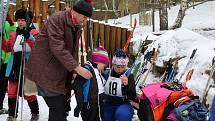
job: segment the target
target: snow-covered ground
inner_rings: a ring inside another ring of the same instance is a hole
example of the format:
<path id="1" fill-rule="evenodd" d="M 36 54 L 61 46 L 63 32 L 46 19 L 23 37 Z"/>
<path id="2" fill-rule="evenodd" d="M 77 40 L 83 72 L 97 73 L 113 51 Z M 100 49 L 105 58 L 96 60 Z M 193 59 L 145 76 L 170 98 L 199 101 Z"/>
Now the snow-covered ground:
<path id="1" fill-rule="evenodd" d="M 40 117 L 39 121 L 48 121 L 48 108 L 45 102 L 41 96 L 38 96 L 40 113 Z M 30 110 L 29 108 L 26 100 L 24 100 L 23 113 L 23 121 L 30 121 L 31 115 Z M 75 108 L 76 104 L 75 98 L 74 96 L 70 99 L 72 100 L 71 104 L 71 108 L 72 110 L 70 111 L 70 115 L 67 119 L 69 120 L 67 121 L 82 121 L 80 117 L 78 118 L 74 117 L 73 114 L 73 109 Z M 6 121 L 7 117 L 7 116 L 5 113 L 4 115 L 0 115 L 0 121 Z M 19 107 L 18 120 L 16 121 L 21 121 L 19 120 L 21 115 L 20 109 L 21 111 L 21 99 L 19 103 Z M 5 98 L 4 107 L 7 108 L 7 97 Z"/>
<path id="2" fill-rule="evenodd" d="M 156 62 L 157 65 L 162 65 L 163 60 L 167 61 L 170 57 L 181 56 L 186 55 L 187 57 L 180 60 L 179 63 L 179 74 L 183 70 L 193 49 L 198 48 L 196 55 L 196 58 L 193 65 L 194 71 L 191 81 L 189 81 L 187 85 L 191 88 L 194 94 L 202 96 L 202 90 L 204 89 L 208 76 L 205 71 L 210 69 L 212 56 L 215 56 L 215 18 L 215 14 L 212 14 L 215 9 L 215 1 L 210 1 L 200 5 L 196 6 L 194 10 L 191 8 L 187 10 L 185 18 L 184 17 L 182 28 L 175 30 L 167 31 L 162 35 L 158 37 L 151 34 L 152 30 L 151 31 L 152 26 L 140 26 L 139 24 L 135 31 L 134 36 L 132 40 L 135 43 L 134 48 L 138 48 L 140 41 L 145 39 L 148 34 L 150 39 L 155 40 L 154 45 L 160 45 L 160 52 L 158 60 Z M 39 101 L 40 113 L 40 121 L 48 121 L 48 108 L 42 98 L 38 97 Z M 171 26 L 175 20 L 180 6 L 176 6 L 169 10 L 169 26 Z M 117 23 L 122 23 L 118 25 L 120 26 L 127 27 L 131 26 L 129 20 L 131 19 L 127 16 L 114 21 Z M 30 111 L 27 105 L 27 101 L 24 101 L 23 119 L 26 121 L 30 120 Z M 68 121 L 81 121 L 81 118 L 77 118 L 73 117 L 73 110 L 76 104 L 74 97 L 73 96 L 71 104 L 72 110 L 69 117 L 68 116 Z M 158 12 L 156 12 L 155 30 L 159 32 L 159 23 Z M 215 93 L 215 89 L 211 89 L 209 93 L 208 99 L 210 104 Z M 159 80 L 152 75 L 147 78 L 147 83 L 153 80 Z M 8 115 L 0 115 L 0 121 L 5 121 L 7 116 Z M 5 108 L 7 108 L 7 97 L 4 103 Z M 131 16 L 138 18 L 138 14 Z M 113 23 L 113 19 L 108 22 Z M 204 31 L 208 29 L 211 31 Z"/>

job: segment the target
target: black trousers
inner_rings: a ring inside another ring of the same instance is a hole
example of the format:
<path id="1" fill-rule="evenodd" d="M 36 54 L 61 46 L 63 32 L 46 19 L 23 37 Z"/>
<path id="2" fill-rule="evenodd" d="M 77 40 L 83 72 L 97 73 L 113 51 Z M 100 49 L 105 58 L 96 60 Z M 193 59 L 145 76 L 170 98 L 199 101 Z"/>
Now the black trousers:
<path id="1" fill-rule="evenodd" d="M 150 106 L 150 104 L 149 100 L 145 99 L 143 100 L 141 100 L 139 104 L 139 109 L 137 113 L 138 117 L 140 121 L 154 121 L 154 116 L 152 110 Z"/>
<path id="2" fill-rule="evenodd" d="M 5 75 L 7 64 L 3 64 L 1 65 L 0 78 L 0 109 L 4 108 L 3 107 L 3 103 L 7 89 L 8 82 L 8 78 L 5 77 Z"/>
<path id="3" fill-rule="evenodd" d="M 99 106 L 98 103 L 95 102 L 94 104 L 86 103 L 83 104 L 83 109 L 81 111 L 81 116 L 83 121 L 103 121 L 103 115 L 104 101 L 103 103 L 104 99 L 104 95 L 102 94 L 100 94 L 99 97 Z"/>
<path id="4" fill-rule="evenodd" d="M 66 103 L 66 96 L 64 95 L 60 95 L 56 96 L 43 96 L 44 99 L 49 108 L 49 120 L 47 121 L 65 121 L 66 117 L 65 113 Z"/>
<path id="5" fill-rule="evenodd" d="M 83 121 L 100 121 L 99 112 L 99 108 L 97 104 L 89 105 L 91 104 L 84 104 L 83 108 L 81 112 L 81 116 Z"/>

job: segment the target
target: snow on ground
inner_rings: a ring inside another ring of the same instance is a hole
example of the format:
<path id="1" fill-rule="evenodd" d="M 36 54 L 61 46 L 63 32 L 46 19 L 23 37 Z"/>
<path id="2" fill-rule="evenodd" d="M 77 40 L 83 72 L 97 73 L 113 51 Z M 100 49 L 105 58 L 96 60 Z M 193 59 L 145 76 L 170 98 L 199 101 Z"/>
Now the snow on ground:
<path id="1" fill-rule="evenodd" d="M 187 85 L 191 88 L 194 94 L 201 96 L 203 93 L 203 89 L 204 89 L 209 76 L 209 75 L 205 74 L 205 71 L 210 69 L 212 57 L 215 56 L 215 14 L 212 14 L 211 11 L 215 11 L 215 1 L 209 1 L 195 7 L 195 9 L 191 8 L 187 10 L 182 24 L 182 28 L 174 30 L 160 32 L 164 35 L 158 36 L 152 35 L 152 26 L 146 26 L 138 25 L 134 33 L 134 37 L 131 39 L 134 44 L 134 51 L 138 52 L 137 51 L 140 44 L 146 37 L 148 34 L 150 40 L 156 40 L 155 45 L 161 45 L 159 57 L 156 64 L 162 66 L 163 61 L 167 61 L 171 57 L 182 56 L 184 55 L 188 57 L 179 60 L 179 75 L 185 67 L 189 57 L 193 49 L 197 48 L 196 58 L 193 65 L 194 71 L 191 81 L 189 81 Z M 169 28 L 173 25 L 178 14 L 179 6 L 175 6 L 168 10 L 168 20 Z M 109 22 L 114 22 L 118 24 L 122 24 L 122 26 L 130 26 L 130 16 L 126 16 L 115 20 L 109 20 Z M 155 12 L 155 31 L 160 33 L 159 30 L 159 16 L 158 12 Z M 214 97 L 215 89 L 211 89 L 209 93 L 208 100 L 210 104 L 213 97 Z M 146 83 L 149 83 L 155 80 L 159 80 L 156 78 L 152 75 L 149 75 Z M 136 15 L 132 15 L 132 19 L 137 18 L 135 19 L 139 20 L 139 14 L 134 14 Z"/>
<path id="2" fill-rule="evenodd" d="M 191 54 L 193 49 L 197 48 L 196 58 L 193 64 L 194 71 L 193 75 L 191 79 L 188 83 L 188 87 L 192 89 L 193 93 L 201 97 L 207 81 L 209 76 L 209 75 L 205 74 L 205 71 L 210 69 L 212 57 L 215 56 L 215 30 L 214 32 L 215 24 L 215 14 L 212 15 L 211 12 L 215 10 L 215 1 L 211 1 L 197 6 L 193 10 L 192 8 L 187 10 L 185 18 L 184 17 L 182 28 L 161 32 L 165 34 L 158 37 L 152 36 L 150 35 L 149 26 L 144 27 L 140 26 L 135 32 L 133 40 L 134 44 L 134 50 L 138 50 L 139 44 L 142 39 L 143 41 L 147 34 L 148 35 L 156 40 L 154 45 L 159 45 L 161 47 L 158 59 L 156 65 L 162 66 L 163 61 L 168 61 L 170 57 L 182 56 L 184 55 L 188 57 L 179 60 L 179 75 L 185 67 L 188 60 Z M 176 18 L 179 6 L 175 6 L 169 10 L 169 26 L 171 26 Z M 208 96 L 208 102 L 210 105 L 215 93 L 215 89 L 211 89 Z M 155 30 L 157 31 L 159 30 L 158 11 L 156 14 Z M 150 83 L 151 81 L 160 80 L 152 75 L 148 77 L 148 79 L 146 83 Z"/>
<path id="3" fill-rule="evenodd" d="M 41 96 L 38 96 L 40 113 L 40 117 L 39 121 L 48 121 L 48 108 L 45 102 Z M 71 107 L 72 111 L 71 109 L 70 114 L 67 119 L 69 120 L 67 121 L 82 121 L 80 117 L 78 118 L 74 117 L 73 114 L 73 109 L 75 108 L 76 104 L 75 98 L 74 96 L 70 99 L 72 100 L 71 105 Z M 30 109 L 29 108 L 26 100 L 24 100 L 23 113 L 23 121 L 29 121 L 31 117 Z M 19 111 L 17 121 L 20 121 L 21 111 L 20 113 L 21 109 L 21 100 L 20 98 L 19 107 Z M 7 117 L 7 116 L 5 113 L 4 115 L 0 115 L 0 121 L 6 121 Z M 7 98 L 6 96 L 4 103 L 4 107 L 7 108 Z"/>
<path id="4" fill-rule="evenodd" d="M 182 23 L 182 27 L 183 27 L 201 34 L 204 35 L 208 36 L 213 39 L 215 40 L 215 36 L 213 36 L 215 33 L 215 14 L 212 14 L 212 11 L 215 11 L 215 1 L 209 1 L 194 7 L 196 8 L 192 9 L 194 8 L 189 8 L 186 12 L 186 14 Z M 139 22 L 139 14 L 134 14 L 133 16 L 132 14 L 132 19 L 130 19 L 130 15 L 123 17 L 120 18 L 115 20 L 113 19 L 108 20 L 109 23 L 115 23 L 120 25 L 129 27 L 130 25 L 130 20 L 134 20 L 135 17 Z M 179 7 L 180 6 L 173 6 L 175 7 L 171 7 L 171 9 L 168 9 L 168 23 L 169 27 L 171 27 L 175 21 L 176 18 L 178 13 Z M 135 34 L 137 31 L 138 35 L 140 32 L 147 34 L 145 33 L 151 33 L 152 31 L 152 26 L 144 26 L 137 24 L 137 29 L 135 30 Z M 159 31 L 159 23 L 160 25 L 159 19 L 159 15 L 158 11 L 156 12 L 155 13 L 155 31 Z M 208 28 L 214 29 L 210 31 L 207 31 L 207 27 Z"/>
<path id="5" fill-rule="evenodd" d="M 194 94 L 201 96 L 202 94 L 209 76 L 209 75 L 205 74 L 205 71 L 210 69 L 211 65 L 211 61 L 212 59 L 215 55 L 215 41 L 213 40 L 208 39 L 201 35 L 189 30 L 184 28 L 180 28 L 180 29 L 168 31 L 162 35 L 158 38 L 155 44 L 159 44 L 160 46 L 160 52 L 156 64 L 162 66 L 163 62 L 164 61 L 168 61 L 170 57 L 171 58 L 178 57 L 186 56 L 186 57 L 180 60 L 179 63 L 179 75 L 180 75 L 185 67 L 188 60 L 193 50 L 193 49 L 197 48 L 197 50 L 195 58 L 193 65 L 194 72 L 192 77 L 190 81 L 188 83 L 188 88 L 189 86 L 192 90 Z M 209 102 L 211 102 L 212 98 L 215 94 L 211 92 L 209 96 L 207 97 L 210 97 Z M 185 75 L 183 79 L 181 80 L 185 79 Z"/>
<path id="6" fill-rule="evenodd" d="M 191 81 L 189 81 L 187 85 L 193 90 L 194 94 L 202 96 L 202 90 L 204 89 L 208 76 L 205 72 L 206 70 L 210 69 L 212 56 L 215 56 L 214 47 L 215 49 L 215 14 L 212 14 L 212 11 L 215 11 L 215 1 L 210 1 L 203 4 L 196 6 L 194 10 L 191 8 L 187 10 L 185 18 L 184 17 L 182 28 L 175 30 L 166 31 L 163 35 L 159 36 L 152 35 L 152 26 L 142 26 L 138 24 L 136 29 L 132 40 L 134 43 L 134 49 L 136 52 L 141 40 L 142 42 L 148 34 L 150 40 L 157 40 L 153 43 L 157 46 L 159 43 L 160 47 L 160 52 L 158 60 L 156 62 L 157 65 L 162 65 L 163 60 L 167 60 L 171 57 L 180 56 L 186 55 L 187 57 L 180 60 L 179 63 L 179 74 L 183 70 L 193 49 L 198 48 L 196 55 L 196 58 L 193 65 L 194 71 Z M 39 102 L 40 112 L 40 121 L 48 121 L 48 108 L 45 103 L 41 96 L 38 97 Z M 130 16 L 126 16 L 115 20 L 109 20 L 109 23 L 114 23 L 126 28 L 130 27 Z M 172 7 L 169 11 L 169 26 L 171 26 L 175 20 L 179 9 L 179 5 L 175 7 Z M 71 104 L 72 110 L 69 117 L 68 116 L 68 121 L 81 121 L 81 117 L 77 118 L 73 117 L 73 110 L 76 104 L 76 102 L 73 95 Z M 27 105 L 27 101 L 24 101 L 24 109 L 23 116 L 24 120 L 28 121 L 30 118 L 30 111 Z M 158 11 L 155 14 L 155 30 L 159 32 L 159 24 Z M 215 88 L 210 90 L 208 98 L 210 104 L 215 92 Z M 155 80 L 159 80 L 159 78 L 155 78 L 154 76 L 150 74 L 147 79 L 146 83 L 150 83 L 150 81 Z M 5 121 L 7 116 L 8 115 L 0 115 L 0 121 Z M 139 14 L 135 14 L 131 17 L 139 19 Z M 7 108 L 7 98 L 5 98 L 4 106 Z"/>

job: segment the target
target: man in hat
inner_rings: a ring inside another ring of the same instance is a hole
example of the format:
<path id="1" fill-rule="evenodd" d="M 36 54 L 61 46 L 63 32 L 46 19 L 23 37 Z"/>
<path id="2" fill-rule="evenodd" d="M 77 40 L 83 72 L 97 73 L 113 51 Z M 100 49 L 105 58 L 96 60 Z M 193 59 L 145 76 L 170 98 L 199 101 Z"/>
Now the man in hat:
<path id="1" fill-rule="evenodd" d="M 37 88 L 39 95 L 43 96 L 44 99 L 49 108 L 49 121 L 66 121 L 65 111 L 66 103 L 68 99 L 66 97 L 66 93 L 71 92 L 66 87 L 66 82 L 71 82 L 71 79 L 74 74 L 77 73 L 85 78 L 91 78 L 92 74 L 86 69 L 82 67 L 78 64 L 78 55 L 79 39 L 81 35 L 81 30 L 88 17 L 91 17 L 93 9 L 91 3 L 84 0 L 79 0 L 74 4 L 73 9 L 64 11 L 58 12 L 49 17 L 45 23 L 39 35 L 36 39 L 36 43 L 31 53 L 31 55 L 25 69 L 26 78 L 36 83 Z"/>
<path id="2" fill-rule="evenodd" d="M 38 35 L 38 31 L 32 26 L 30 27 L 28 23 L 32 18 L 32 14 L 24 9 L 20 9 L 16 11 L 15 18 L 17 22 L 18 26 L 16 30 L 16 31 L 10 33 L 10 37 L 7 43 L 3 37 L 2 46 L 3 44 L 2 49 L 6 52 L 13 52 L 9 62 L 8 63 L 6 71 L 6 75 L 9 79 L 8 92 L 8 100 L 9 114 L 8 121 L 12 121 L 16 120 L 18 107 L 18 103 L 17 96 L 24 96 L 24 97 L 27 101 L 31 111 L 32 117 L 30 121 L 37 121 L 39 118 L 39 108 L 37 99 L 36 95 L 29 95 L 27 96 L 23 95 L 23 85 L 24 81 L 23 70 L 25 66 L 24 60 L 28 60 L 27 59 L 34 44 L 35 37 Z"/>

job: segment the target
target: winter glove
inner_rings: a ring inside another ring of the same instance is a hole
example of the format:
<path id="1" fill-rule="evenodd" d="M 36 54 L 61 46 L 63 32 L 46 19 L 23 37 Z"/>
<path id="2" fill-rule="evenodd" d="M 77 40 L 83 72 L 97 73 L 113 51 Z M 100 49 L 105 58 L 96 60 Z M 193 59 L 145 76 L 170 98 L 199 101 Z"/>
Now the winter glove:
<path id="1" fill-rule="evenodd" d="M 30 35 L 29 31 L 28 31 L 24 29 L 23 35 L 27 40 L 30 36 Z"/>
<path id="2" fill-rule="evenodd" d="M 30 36 L 30 34 L 24 27 L 23 29 L 17 28 L 16 32 L 17 32 L 18 35 L 23 35 L 27 40 Z"/>

